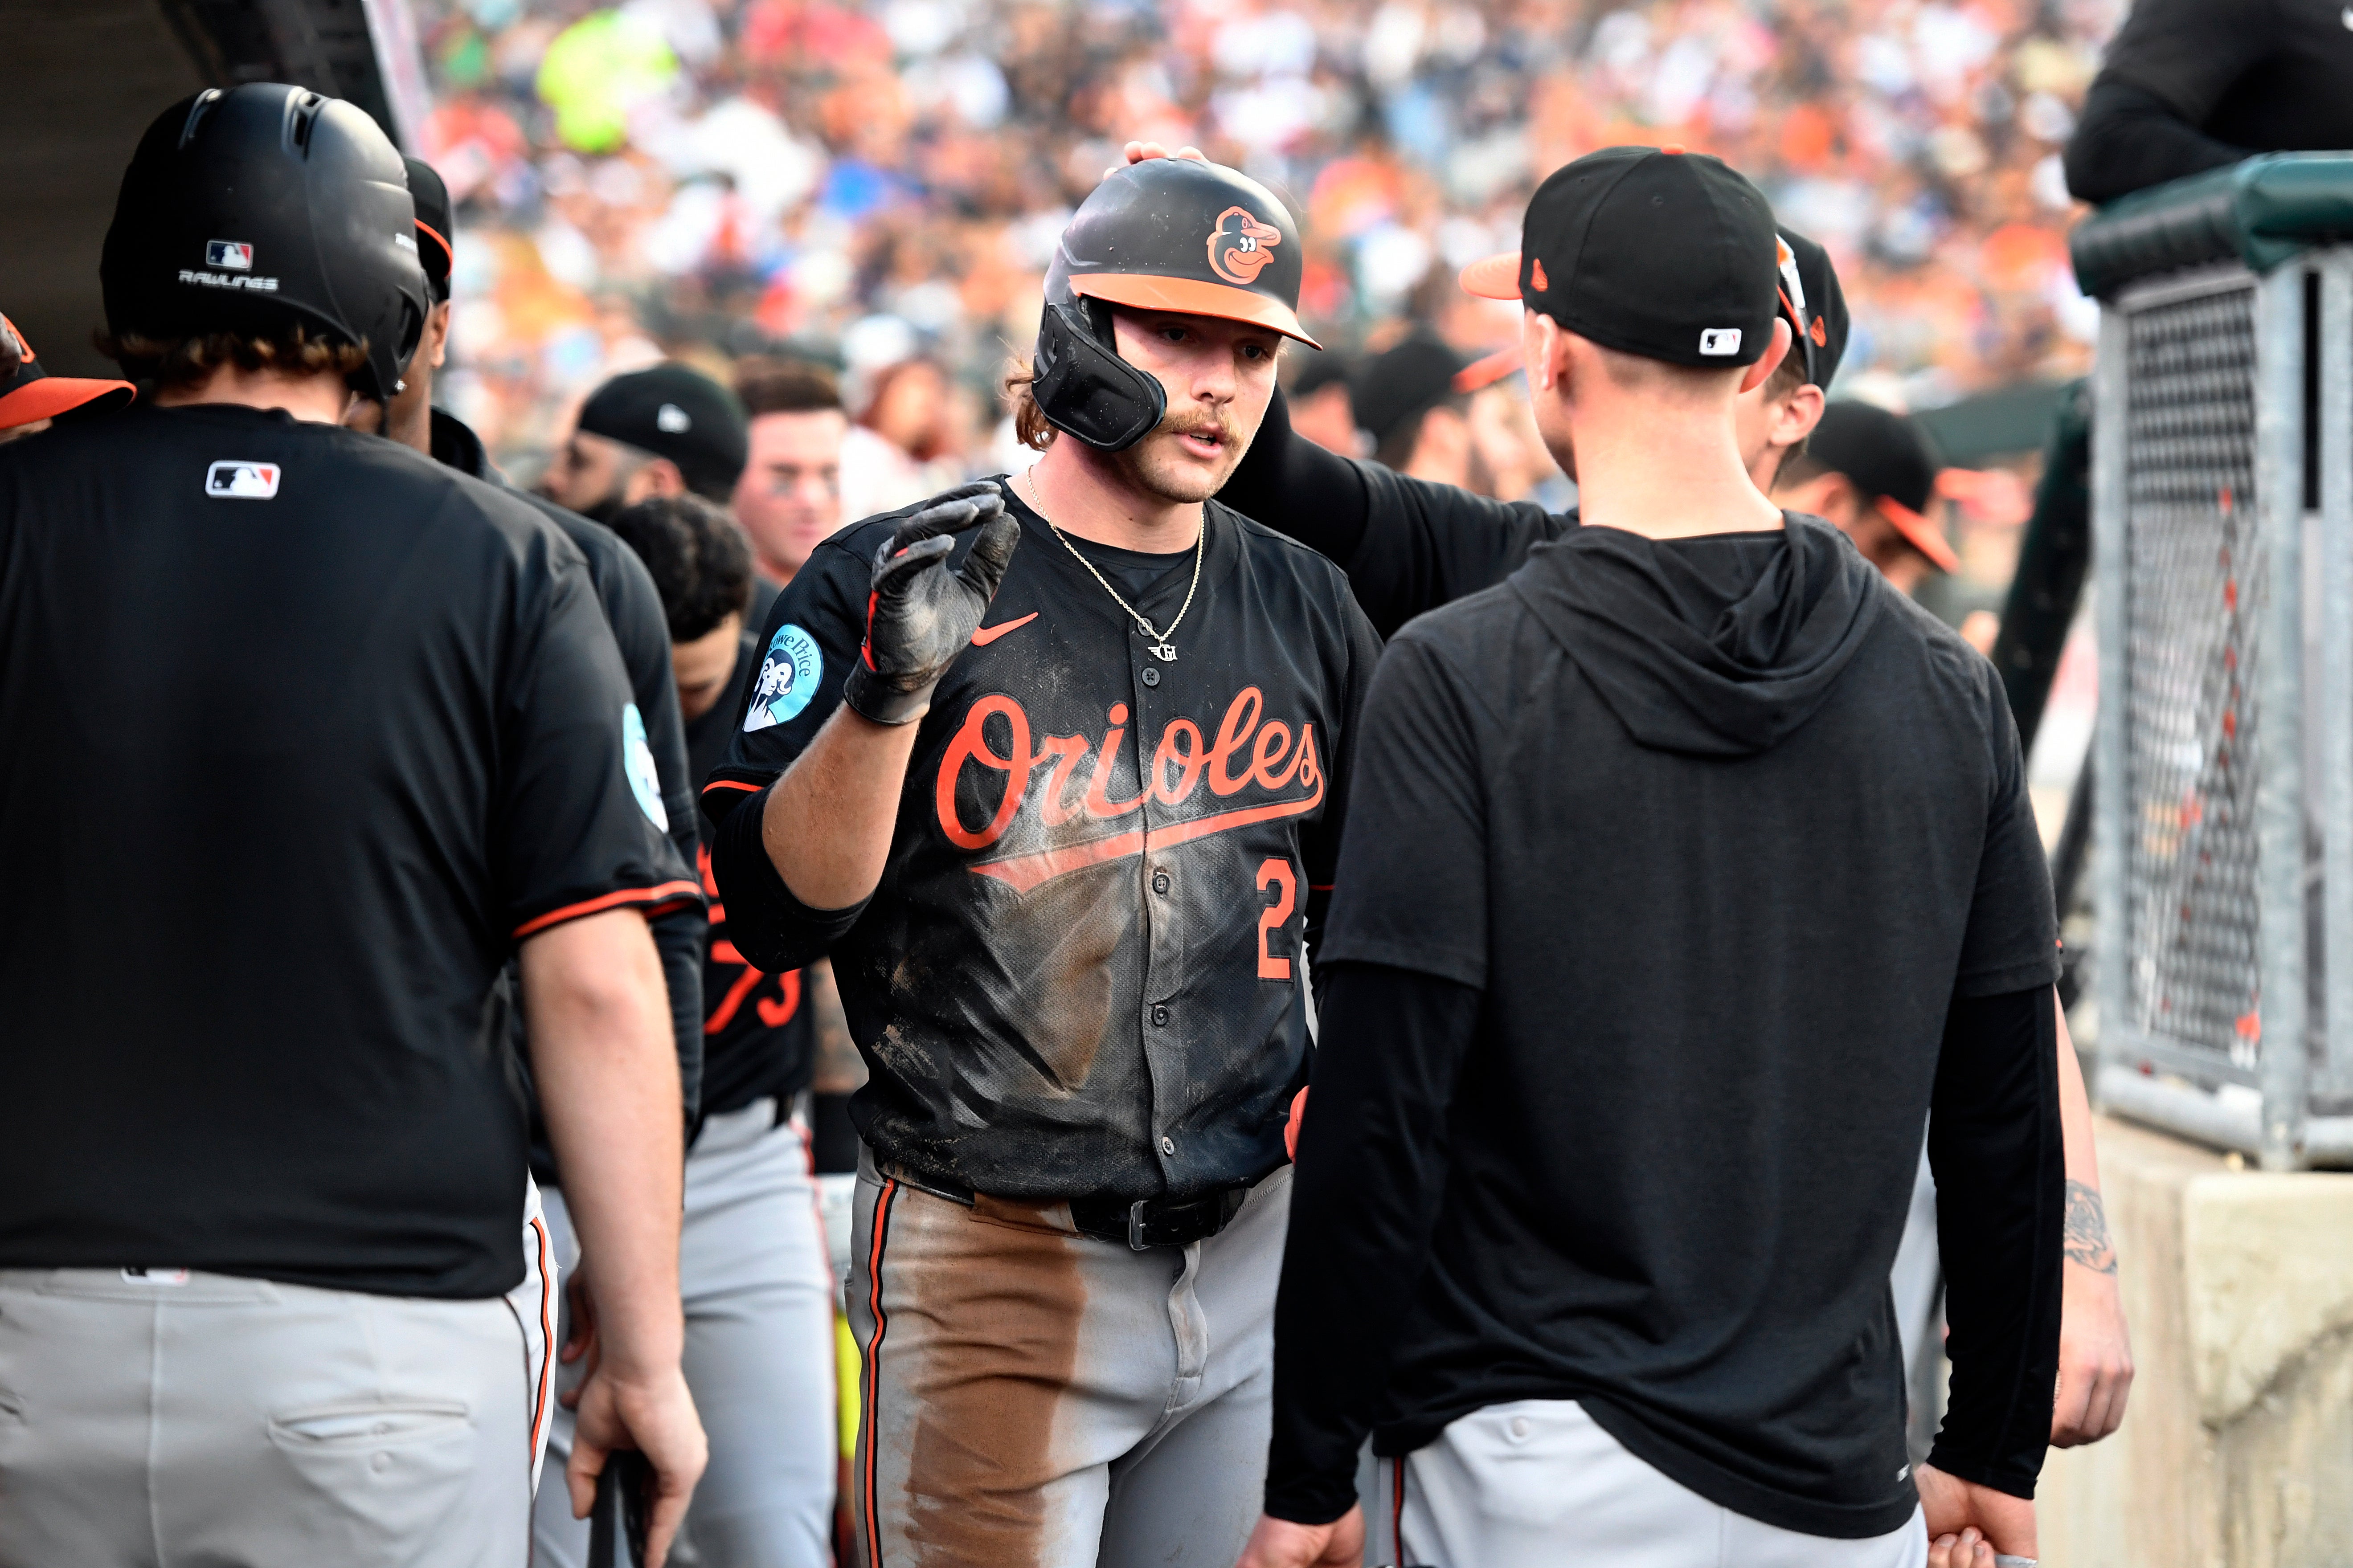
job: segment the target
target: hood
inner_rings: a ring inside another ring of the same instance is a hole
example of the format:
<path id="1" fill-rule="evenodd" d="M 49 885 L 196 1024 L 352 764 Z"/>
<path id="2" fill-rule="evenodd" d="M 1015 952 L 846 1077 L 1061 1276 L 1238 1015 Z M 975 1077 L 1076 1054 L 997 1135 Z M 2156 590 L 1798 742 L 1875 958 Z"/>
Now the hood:
<path id="1" fill-rule="evenodd" d="M 1662 542 L 1613 528 L 1582 528 L 1531 552 L 1526 566 L 1510 579 L 1513 589 L 1578 667 L 1638 743 L 1651 749 L 1704 756 L 1745 756 L 1767 751 L 1807 721 L 1823 703 L 1870 631 L 1891 591 L 1837 530 L 1812 517 L 1785 513 L 1785 531 Z"/>

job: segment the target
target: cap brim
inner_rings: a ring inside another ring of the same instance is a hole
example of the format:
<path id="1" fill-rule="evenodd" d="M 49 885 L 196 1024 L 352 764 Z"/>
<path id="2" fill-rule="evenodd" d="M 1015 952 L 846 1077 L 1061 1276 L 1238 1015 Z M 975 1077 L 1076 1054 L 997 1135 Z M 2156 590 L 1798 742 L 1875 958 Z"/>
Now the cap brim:
<path id="1" fill-rule="evenodd" d="M 1883 495 L 1875 500 L 1875 508 L 1905 538 L 1907 542 L 1942 572 L 1951 574 L 1959 569 L 1959 559 L 1938 528 L 1926 516 Z"/>
<path id="2" fill-rule="evenodd" d="M 1294 312 L 1269 296 L 1250 290 L 1198 279 L 1153 275 L 1098 273 L 1071 275 L 1067 281 L 1076 294 L 1133 308 L 1236 321 L 1266 328 L 1320 350 L 1323 346 L 1302 328 Z"/>
<path id="3" fill-rule="evenodd" d="M 136 388 L 129 382 L 45 376 L 0 396 L 0 428 L 10 428 L 57 416 L 102 399 L 111 399 L 112 407 L 129 404 L 136 395 Z"/>
<path id="4" fill-rule="evenodd" d="M 1477 297 L 1517 301 L 1522 298 L 1520 286 L 1521 257 L 1519 252 L 1514 251 L 1488 257 L 1464 267 L 1460 275 L 1460 286 L 1467 292 Z"/>
<path id="5" fill-rule="evenodd" d="M 1451 380 L 1452 389 L 1459 394 L 1468 394 L 1483 389 L 1504 380 L 1523 368 L 1521 349 L 1514 345 L 1495 351 L 1473 362 L 1455 374 Z"/>

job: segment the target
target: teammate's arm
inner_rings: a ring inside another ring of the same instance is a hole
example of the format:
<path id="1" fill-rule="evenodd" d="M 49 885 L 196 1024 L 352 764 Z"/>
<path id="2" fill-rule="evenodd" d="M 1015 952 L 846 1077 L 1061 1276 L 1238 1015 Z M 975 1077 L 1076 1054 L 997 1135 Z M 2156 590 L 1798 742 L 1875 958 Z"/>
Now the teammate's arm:
<path id="1" fill-rule="evenodd" d="M 2066 1161 L 2065 1258 L 2058 1386 L 2051 1437 L 2053 1447 L 2067 1447 L 2095 1442 L 2113 1433 L 2121 1423 L 2135 1370 L 2120 1296 L 2116 1260 L 2105 1219 L 2091 1114 L 2081 1070 L 2062 1010 L 2057 1018 L 2058 1079 Z"/>
<path id="2" fill-rule="evenodd" d="M 607 1453 L 625 1447 L 643 1452 L 657 1474 L 647 1561 L 659 1565 L 708 1458 L 705 1439 L 681 1368 L 683 1337 L 678 1265 L 682 1193 L 682 1118 L 668 1002 L 659 961 L 642 914 L 617 909 L 565 921 L 528 938 L 520 948 L 520 963 L 533 1071 L 584 1256 L 596 1258 L 594 1294 L 601 1353 L 579 1394 L 575 1440 L 566 1475 L 576 1518 L 587 1515 Z"/>

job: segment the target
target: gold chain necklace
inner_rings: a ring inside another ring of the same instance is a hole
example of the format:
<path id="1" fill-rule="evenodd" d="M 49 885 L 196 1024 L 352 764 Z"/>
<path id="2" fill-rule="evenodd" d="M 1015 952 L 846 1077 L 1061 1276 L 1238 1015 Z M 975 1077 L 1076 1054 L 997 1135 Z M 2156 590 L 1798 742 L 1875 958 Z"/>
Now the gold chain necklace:
<path id="1" fill-rule="evenodd" d="M 1198 590 L 1206 542 L 1206 505 L 1197 542 L 1193 575 L 1184 604 L 1165 632 L 1157 627 L 1125 600 L 1093 564 L 1071 542 L 1045 513 L 1035 479 L 1034 468 L 1023 470 L 1036 511 L 1060 542 L 1134 621 L 1148 639 L 1147 649 L 1163 662 L 1175 662 L 1178 654 L 1170 638 L 1187 613 Z"/>

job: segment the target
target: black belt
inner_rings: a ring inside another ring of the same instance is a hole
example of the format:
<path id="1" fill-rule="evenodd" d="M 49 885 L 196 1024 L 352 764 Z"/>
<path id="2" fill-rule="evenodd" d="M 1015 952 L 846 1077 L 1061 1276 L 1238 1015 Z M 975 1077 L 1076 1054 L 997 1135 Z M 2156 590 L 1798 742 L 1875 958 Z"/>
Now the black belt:
<path id="1" fill-rule="evenodd" d="M 1133 1201 L 1104 1197 L 1080 1197 L 1067 1202 L 1075 1231 L 1091 1238 L 1124 1244 L 1139 1252 L 1159 1246 L 1182 1246 L 1219 1235 L 1240 1210 L 1255 1183 L 1242 1183 L 1183 1198 L 1166 1197 Z M 946 1179 L 911 1170 L 899 1162 L 879 1163 L 882 1173 L 919 1190 L 970 1207 L 976 1200 L 972 1190 Z"/>

